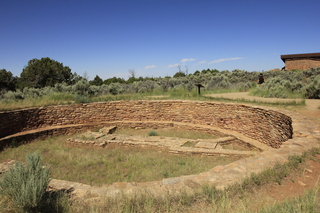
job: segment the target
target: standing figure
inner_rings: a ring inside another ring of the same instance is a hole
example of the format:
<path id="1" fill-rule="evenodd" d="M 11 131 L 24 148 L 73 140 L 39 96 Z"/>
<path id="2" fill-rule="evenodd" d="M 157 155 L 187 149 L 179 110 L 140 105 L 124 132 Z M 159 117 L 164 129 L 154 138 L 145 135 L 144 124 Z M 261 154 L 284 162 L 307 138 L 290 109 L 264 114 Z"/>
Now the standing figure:
<path id="1" fill-rule="evenodd" d="M 262 73 L 259 75 L 258 84 L 261 84 L 265 82 L 264 76 L 262 74 Z"/>

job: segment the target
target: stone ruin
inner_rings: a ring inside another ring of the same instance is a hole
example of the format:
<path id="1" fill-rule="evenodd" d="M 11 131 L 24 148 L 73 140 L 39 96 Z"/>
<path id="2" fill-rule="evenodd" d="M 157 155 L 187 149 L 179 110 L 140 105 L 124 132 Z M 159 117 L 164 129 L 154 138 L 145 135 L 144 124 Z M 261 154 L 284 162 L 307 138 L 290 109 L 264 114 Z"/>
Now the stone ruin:
<path id="1" fill-rule="evenodd" d="M 68 143 L 76 145 L 85 145 L 101 147 L 127 146 L 132 146 L 146 148 L 151 148 L 166 149 L 169 153 L 182 154 L 186 154 L 215 155 L 248 155 L 248 156 L 261 151 L 261 149 L 238 139 L 233 136 L 220 137 L 216 139 L 192 139 L 172 137 L 154 136 L 136 136 L 121 134 L 113 134 L 116 130 L 118 126 L 113 126 L 109 127 L 103 127 L 96 132 L 90 131 L 80 134 L 75 135 L 67 140 Z M 233 148 L 226 148 L 231 147 Z"/>
<path id="2" fill-rule="evenodd" d="M 110 145 L 125 146 L 155 147 L 162 148 L 174 153 L 182 153 L 216 155 L 244 154 L 249 156 L 227 165 L 216 166 L 208 171 L 195 175 L 189 175 L 144 183 L 115 183 L 102 187 L 98 187 L 67 181 L 51 179 L 50 184 L 50 189 L 71 191 L 74 196 L 89 199 L 98 199 L 118 195 L 122 193 L 130 194 L 143 193 L 158 195 L 178 193 L 182 191 L 191 193 L 203 184 L 211 184 L 221 189 L 238 182 L 253 173 L 259 172 L 278 163 L 285 162 L 288 157 L 293 154 L 299 154 L 311 148 L 319 145 L 319 127 L 313 122 L 295 113 L 281 109 L 275 109 L 268 107 L 258 107 L 241 104 L 231 104 L 197 101 L 169 100 L 156 100 L 152 101 L 118 101 L 84 104 L 79 104 L 43 107 L 5 112 L 0 112 L 0 151 L 13 144 L 17 145 L 38 139 L 42 139 L 56 135 L 72 135 L 94 129 L 98 126 L 103 126 L 101 132 L 97 133 L 87 132 L 82 137 L 94 140 L 78 140 L 74 138 L 69 139 L 68 143 L 106 147 Z M 161 136 L 145 137 L 140 139 L 114 134 L 114 126 L 121 128 L 149 128 L 153 129 L 168 128 L 175 128 L 193 131 L 200 131 L 220 136 L 217 140 L 203 140 L 169 139 Z M 244 150 L 235 150 L 224 148 L 229 144 L 241 144 Z M 8 161 L 2 164 L 5 168 L 2 172 L 9 166 L 13 164 L 13 161 Z M 186 146 L 189 142 L 193 146 Z"/>

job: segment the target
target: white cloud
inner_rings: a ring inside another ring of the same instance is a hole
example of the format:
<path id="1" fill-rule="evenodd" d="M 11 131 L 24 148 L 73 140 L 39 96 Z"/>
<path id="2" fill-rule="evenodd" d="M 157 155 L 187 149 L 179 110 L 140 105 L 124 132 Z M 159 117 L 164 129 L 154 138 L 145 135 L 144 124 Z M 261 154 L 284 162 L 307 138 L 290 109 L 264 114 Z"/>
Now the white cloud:
<path id="1" fill-rule="evenodd" d="M 168 68 L 175 67 L 179 66 L 181 64 L 174 64 L 172 65 L 168 65 Z"/>
<path id="2" fill-rule="evenodd" d="M 226 61 L 235 60 L 244 59 L 240 57 L 236 57 L 234 58 L 220 59 L 209 62 L 208 64 L 218 63 Z"/>
<path id="3" fill-rule="evenodd" d="M 199 64 L 203 64 L 208 62 L 207 61 L 200 61 Z"/>
<path id="4" fill-rule="evenodd" d="M 183 59 L 182 58 L 181 63 L 183 63 L 196 60 L 196 59 L 191 58 L 187 59 L 185 59 L 187 58 Z"/>
<path id="5" fill-rule="evenodd" d="M 156 65 L 148 65 L 150 66 L 145 66 L 144 70 L 145 69 L 151 69 L 157 67 Z"/>

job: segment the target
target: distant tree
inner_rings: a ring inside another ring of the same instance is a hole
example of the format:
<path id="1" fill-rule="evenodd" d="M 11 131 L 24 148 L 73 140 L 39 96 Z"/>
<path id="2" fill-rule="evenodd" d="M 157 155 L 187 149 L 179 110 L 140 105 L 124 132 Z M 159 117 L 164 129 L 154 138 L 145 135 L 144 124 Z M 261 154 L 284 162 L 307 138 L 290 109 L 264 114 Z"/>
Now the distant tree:
<path id="1" fill-rule="evenodd" d="M 184 77 L 187 75 L 183 72 L 181 71 L 177 71 L 179 72 L 175 73 L 173 77 L 176 78 L 180 77 Z"/>
<path id="2" fill-rule="evenodd" d="M 72 74 L 72 79 L 71 83 L 72 85 L 83 79 L 86 80 L 85 78 L 80 75 L 79 76 L 76 72 Z"/>
<path id="3" fill-rule="evenodd" d="M 16 84 L 17 78 L 18 77 L 14 77 L 10 71 L 6 71 L 6 69 L 1 69 L 0 72 L 0 91 L 3 90 L 8 90 L 6 91 L 12 90 L 10 91 L 15 91 Z"/>
<path id="4" fill-rule="evenodd" d="M 63 64 L 54 60 L 53 60 L 48 57 L 45 58 L 37 59 L 33 59 L 29 61 L 27 66 L 23 70 L 20 76 L 19 83 L 19 87 L 22 88 L 26 87 L 41 88 L 48 86 L 53 86 L 57 83 L 61 83 L 64 82 L 71 85 L 73 75 L 70 68 L 67 66 L 63 66 Z"/>
<path id="5" fill-rule="evenodd" d="M 91 86 L 92 85 L 101 86 L 103 83 L 103 81 L 97 74 L 95 78 L 93 78 L 95 79 L 89 82 Z"/>
<path id="6" fill-rule="evenodd" d="M 130 84 L 136 81 L 138 81 L 140 80 L 134 77 L 130 77 L 126 82 L 128 84 Z"/>
<path id="7" fill-rule="evenodd" d="M 180 64 L 178 67 L 178 72 L 176 73 L 175 74 L 173 77 L 184 77 L 188 75 L 188 70 L 189 70 L 187 66 L 185 66 L 185 70 L 182 70 Z"/>
<path id="8" fill-rule="evenodd" d="M 129 75 L 130 73 L 128 80 L 125 82 L 128 84 L 130 84 L 136 81 L 138 81 L 138 79 L 136 77 L 136 71 L 133 69 L 129 69 L 131 70 L 128 70 Z"/>
<path id="9" fill-rule="evenodd" d="M 208 67 L 208 69 L 203 69 L 201 72 L 201 74 L 204 74 L 211 73 L 211 71 Z"/>
<path id="10" fill-rule="evenodd" d="M 125 83 L 125 80 L 122 78 L 112 77 L 114 78 L 110 78 L 103 81 L 103 84 L 110 85 L 112 83 Z"/>
<path id="11" fill-rule="evenodd" d="M 87 82 L 89 80 L 89 76 L 86 70 L 83 75 L 83 77 Z"/>
<path id="12" fill-rule="evenodd" d="M 136 71 L 133 69 L 129 69 L 131 70 L 128 70 L 130 76 L 128 77 L 131 78 L 135 78 L 136 76 Z"/>
<path id="13" fill-rule="evenodd" d="M 211 73 L 219 73 L 219 70 L 215 69 L 213 69 L 212 68 Z"/>
<path id="14" fill-rule="evenodd" d="M 193 75 L 200 75 L 200 71 L 198 70 L 196 70 Z"/>

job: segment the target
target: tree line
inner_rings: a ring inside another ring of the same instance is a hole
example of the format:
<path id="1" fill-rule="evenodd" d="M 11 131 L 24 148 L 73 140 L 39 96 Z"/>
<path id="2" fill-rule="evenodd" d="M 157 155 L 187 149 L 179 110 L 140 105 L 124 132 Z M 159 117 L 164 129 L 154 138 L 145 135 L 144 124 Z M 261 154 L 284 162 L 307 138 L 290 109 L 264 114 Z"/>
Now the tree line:
<path id="1" fill-rule="evenodd" d="M 68 85 L 73 85 L 80 80 L 87 80 L 86 77 L 81 76 L 76 73 L 72 73 L 70 68 L 57 61 L 51 59 L 47 57 L 45 58 L 37 59 L 33 59 L 29 61 L 27 65 L 23 68 L 22 72 L 19 77 L 15 76 L 9 71 L 5 69 L 0 69 L 0 90 L 9 91 L 14 91 L 17 89 L 23 90 L 26 87 L 31 88 L 35 88 L 54 87 L 58 83 L 64 83 Z M 109 85 L 112 83 L 129 84 L 138 81 L 155 81 L 155 77 L 135 77 L 135 70 L 129 70 L 130 77 L 126 80 L 118 77 L 114 77 L 103 80 L 100 76 L 96 75 L 94 79 L 90 81 L 88 81 L 90 85 L 100 86 L 104 84 Z M 193 74 L 188 74 L 188 70 L 181 70 L 180 65 L 178 72 L 173 75 L 173 78 L 185 77 L 189 76 L 194 75 L 198 76 L 202 74 L 213 73 L 218 73 L 218 70 L 205 69 L 201 71 L 196 70 Z M 166 76 L 163 78 L 171 78 L 170 76 Z"/>
<path id="2" fill-rule="evenodd" d="M 62 92 L 89 97 L 108 94 L 116 95 L 126 93 L 142 93 L 155 91 L 164 92 L 181 89 L 187 91 L 191 91 L 195 89 L 195 84 L 202 84 L 206 90 L 227 89 L 235 91 L 245 91 L 254 90 L 255 94 L 260 96 L 286 98 L 291 93 L 298 93 L 307 98 L 320 98 L 320 68 L 313 68 L 308 70 L 280 71 L 265 71 L 263 74 L 266 80 L 263 85 L 257 86 L 258 75 L 262 72 L 252 72 L 236 69 L 232 71 L 225 70 L 221 71 L 214 69 L 197 70 L 190 75 L 187 66 L 183 71 L 180 66 L 177 73 L 172 77 L 168 76 L 162 77 L 136 77 L 134 70 L 129 70 L 130 77 L 126 80 L 115 77 L 103 80 L 97 74 L 94 79 L 89 81 L 85 76 L 81 76 L 76 73 L 72 73 L 69 67 L 49 58 L 43 58 L 41 59 L 33 59 L 29 61 L 27 66 L 24 67 L 20 77 L 14 77 L 11 72 L 4 69 L 0 70 L 0 98 L 18 99 L 45 95 Z"/>

